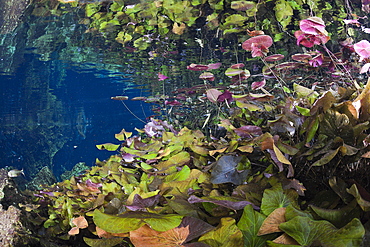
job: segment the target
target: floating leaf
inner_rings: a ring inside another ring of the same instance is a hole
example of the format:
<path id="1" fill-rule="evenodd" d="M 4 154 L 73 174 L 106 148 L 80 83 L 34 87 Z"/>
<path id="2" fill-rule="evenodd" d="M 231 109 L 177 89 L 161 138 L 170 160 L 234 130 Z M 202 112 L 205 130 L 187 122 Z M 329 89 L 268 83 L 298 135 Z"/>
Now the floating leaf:
<path id="1" fill-rule="evenodd" d="M 106 144 L 101 144 L 95 146 L 100 150 L 116 151 L 120 146 L 119 144 L 105 143 Z"/>
<path id="2" fill-rule="evenodd" d="M 100 228 L 108 232 L 113 233 L 123 233 L 132 231 L 137 229 L 146 224 L 150 225 L 153 230 L 160 231 L 166 231 L 176 227 L 181 223 L 183 216 L 171 214 L 163 215 L 145 212 L 126 212 L 120 215 L 116 216 L 103 213 L 96 209 L 93 214 L 93 219 L 95 224 Z"/>
<path id="3" fill-rule="evenodd" d="M 119 140 L 119 141 L 123 141 L 128 138 L 132 136 L 132 132 L 128 132 L 124 129 L 122 129 L 120 133 L 116 134 L 115 133 L 115 138 Z"/>

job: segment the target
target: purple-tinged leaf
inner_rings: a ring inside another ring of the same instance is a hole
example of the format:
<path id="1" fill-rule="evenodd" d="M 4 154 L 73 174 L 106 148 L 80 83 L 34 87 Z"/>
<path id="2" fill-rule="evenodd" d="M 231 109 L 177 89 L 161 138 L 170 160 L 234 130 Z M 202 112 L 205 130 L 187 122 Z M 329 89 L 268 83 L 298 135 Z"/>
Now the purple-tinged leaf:
<path id="1" fill-rule="evenodd" d="M 346 19 L 342 21 L 346 24 L 346 25 L 351 24 L 358 26 L 361 26 L 361 23 L 357 20 L 359 19 L 349 20 Z"/>
<path id="2" fill-rule="evenodd" d="M 208 65 L 196 64 L 189 64 L 191 65 L 187 66 L 187 69 L 195 71 L 199 71 L 208 70 Z"/>
<path id="3" fill-rule="evenodd" d="M 217 101 L 219 96 L 222 95 L 222 92 L 216 89 L 208 89 L 206 92 L 207 97 L 212 103 L 216 103 L 219 101 Z"/>
<path id="4" fill-rule="evenodd" d="M 222 200 L 218 200 L 213 198 L 207 197 L 200 198 L 193 195 L 191 195 L 188 200 L 189 203 L 198 203 L 207 202 L 211 203 L 224 207 L 234 210 L 239 210 L 243 209 L 246 205 L 253 205 L 251 206 L 255 209 L 260 209 L 252 203 L 248 201 L 236 201 Z"/>
<path id="5" fill-rule="evenodd" d="M 224 102 L 225 100 L 229 103 L 231 102 L 233 98 L 232 97 L 232 93 L 230 91 L 226 90 L 222 93 L 222 94 L 218 96 L 217 101 L 220 102 Z"/>
<path id="6" fill-rule="evenodd" d="M 214 73 L 213 75 L 211 72 L 203 72 L 199 77 L 199 79 L 207 80 L 212 81 L 216 80 L 215 79 Z"/>
<path id="7" fill-rule="evenodd" d="M 234 64 L 230 66 L 230 68 L 235 69 L 240 69 L 244 67 L 245 65 L 242 63 L 237 63 L 239 64 Z"/>
<path id="8" fill-rule="evenodd" d="M 251 38 L 243 42 L 242 47 L 243 49 L 248 51 L 252 51 L 258 47 L 261 49 L 263 46 L 266 50 L 267 49 L 273 44 L 273 41 L 271 37 L 267 35 L 260 35 Z M 255 44 L 255 47 L 253 47 L 253 44 Z"/>
<path id="9" fill-rule="evenodd" d="M 186 242 L 188 242 L 199 237 L 209 231 L 215 228 L 211 225 L 197 218 L 192 217 L 188 216 L 185 216 L 182 220 L 181 224 L 177 227 L 189 227 L 189 234 L 185 241 Z"/>
<path id="10" fill-rule="evenodd" d="M 305 19 L 300 21 L 300 29 L 305 33 L 313 35 L 320 35 L 322 34 L 327 35 L 327 31 L 325 29 L 325 24 L 323 20 L 321 18 L 317 17 L 311 17 L 307 19 Z"/>
<path id="11" fill-rule="evenodd" d="M 370 68 L 370 63 L 366 63 L 362 68 L 361 67 L 360 74 L 368 72 Z"/>
<path id="12" fill-rule="evenodd" d="M 141 211 L 146 210 L 146 208 L 152 207 L 158 204 L 161 195 L 157 194 L 157 195 L 146 198 L 143 199 L 139 194 L 135 194 L 133 199 L 133 203 L 130 205 L 126 205 L 126 207 L 132 211 Z"/>
<path id="13" fill-rule="evenodd" d="M 182 103 L 176 100 L 172 100 L 172 101 L 165 100 L 164 104 L 166 105 L 173 106 L 178 106 L 182 105 Z"/>
<path id="14" fill-rule="evenodd" d="M 223 64 L 221 63 L 215 63 L 211 64 L 206 65 L 208 66 L 208 70 L 211 70 L 221 68 L 219 67 Z"/>
<path id="15" fill-rule="evenodd" d="M 135 160 L 134 158 L 138 156 L 132 154 L 126 153 L 122 153 L 122 157 L 126 163 L 127 162 L 130 163 L 134 161 Z"/>
<path id="16" fill-rule="evenodd" d="M 323 63 L 323 56 L 321 53 L 317 55 L 310 60 L 309 59 L 309 64 L 313 67 L 318 67 L 322 65 Z"/>
<path id="17" fill-rule="evenodd" d="M 295 54 L 291 56 L 292 59 L 297 61 L 304 62 L 308 62 L 311 58 L 312 60 L 312 56 L 308 54 Z"/>
<path id="18" fill-rule="evenodd" d="M 362 61 L 362 60 L 370 57 L 370 42 L 366 40 L 363 40 L 359 42 L 354 44 L 354 49 L 356 53 L 360 56 L 360 61 Z"/>
<path id="19" fill-rule="evenodd" d="M 275 55 L 271 55 L 264 58 L 265 61 L 269 62 L 273 62 L 281 60 L 284 58 L 284 55 L 280 54 L 273 54 Z"/>
<path id="20" fill-rule="evenodd" d="M 162 81 L 167 79 L 170 78 L 160 73 L 158 73 L 158 81 Z"/>
<path id="21" fill-rule="evenodd" d="M 256 90 L 264 87 L 266 83 L 266 81 L 264 80 L 261 81 L 253 82 L 251 85 L 252 90 Z"/>
<path id="22" fill-rule="evenodd" d="M 93 188 L 96 189 L 100 187 L 102 187 L 102 183 L 94 183 L 90 180 L 92 179 L 87 179 L 85 183 L 87 187 L 88 186 L 89 188 Z"/>
<path id="23" fill-rule="evenodd" d="M 251 138 L 255 136 L 259 136 L 263 134 L 262 130 L 260 127 L 252 125 L 247 125 L 234 129 L 234 132 L 239 136 L 243 138 Z"/>

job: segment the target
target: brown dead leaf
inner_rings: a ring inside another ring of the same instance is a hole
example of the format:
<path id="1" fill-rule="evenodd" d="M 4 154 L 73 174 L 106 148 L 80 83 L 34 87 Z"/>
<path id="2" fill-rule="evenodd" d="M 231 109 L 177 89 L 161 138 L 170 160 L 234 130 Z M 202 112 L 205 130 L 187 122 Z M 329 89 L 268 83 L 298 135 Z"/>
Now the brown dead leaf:
<path id="1" fill-rule="evenodd" d="M 172 32 L 178 35 L 182 35 L 184 33 L 186 26 L 186 24 L 185 23 L 181 23 L 179 26 L 178 23 L 175 22 L 173 25 Z"/>
<path id="2" fill-rule="evenodd" d="M 290 245 L 299 245 L 298 242 L 288 235 L 289 234 L 284 233 L 284 234 L 280 236 L 274 240 L 273 241 L 274 243 Z"/>
<path id="3" fill-rule="evenodd" d="M 84 216 L 79 216 L 81 217 L 75 218 L 73 219 L 72 222 L 75 226 L 76 224 L 76 227 L 81 228 L 79 229 L 87 228 L 88 224 L 88 223 Z"/>
<path id="4" fill-rule="evenodd" d="M 164 247 L 168 246 L 179 247 L 183 246 L 182 244 L 184 243 L 189 234 L 189 226 L 183 227 L 179 227 L 163 232 L 159 232 L 152 229 L 147 225 L 143 225 L 143 226 L 136 230 L 130 232 L 130 239 L 132 243 L 133 243 L 135 247 Z"/>
<path id="5" fill-rule="evenodd" d="M 283 208 L 278 208 L 273 211 L 264 221 L 258 232 L 259 237 L 261 235 L 263 235 L 278 232 L 282 232 L 279 227 L 280 224 L 286 222 L 285 216 L 286 208 L 282 207 Z"/>
<path id="6" fill-rule="evenodd" d="M 72 236 L 75 235 L 79 234 L 79 228 L 78 227 L 75 227 L 71 228 L 69 232 L 67 233 Z"/>

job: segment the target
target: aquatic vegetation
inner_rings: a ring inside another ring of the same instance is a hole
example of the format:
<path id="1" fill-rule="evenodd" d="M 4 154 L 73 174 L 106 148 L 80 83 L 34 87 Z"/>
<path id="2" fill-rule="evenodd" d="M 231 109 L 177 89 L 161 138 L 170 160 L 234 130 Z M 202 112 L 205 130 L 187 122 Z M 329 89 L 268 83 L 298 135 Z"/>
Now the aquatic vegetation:
<path id="1" fill-rule="evenodd" d="M 46 229 L 46 236 L 66 240 L 79 236 L 90 246 L 113 246 L 119 244 L 139 246 L 158 246 L 158 243 L 177 246 L 312 246 L 360 246 L 366 230 L 361 222 L 367 220 L 369 205 L 366 189 L 360 185 L 366 173 L 359 177 L 357 165 L 366 170 L 369 156 L 370 79 L 363 90 L 347 73 L 358 73 L 356 60 L 342 60 L 323 46 L 330 40 L 322 18 L 311 17 L 300 22 L 301 30 L 296 32 L 297 44 L 314 50 L 305 50 L 290 56 L 279 54 L 267 55 L 276 38 L 259 31 L 249 31 L 251 38 L 245 39 L 242 47 L 252 59 L 260 58 L 264 66 L 261 70 L 246 67 L 245 62 L 227 65 L 211 62 L 184 64 L 182 68 L 199 74 L 200 85 L 178 89 L 172 96 L 164 95 L 135 99 L 160 104 L 167 112 L 163 119 L 152 119 L 135 135 L 125 130 L 115 135 L 117 142 L 97 145 L 98 149 L 112 151 L 113 155 L 105 161 L 99 161 L 87 172 L 47 187 L 35 194 L 35 203 L 42 206 L 30 213 L 35 223 Z M 109 11 L 104 12 L 99 4 L 86 5 L 86 12 L 98 29 L 108 37 L 110 33 L 119 32 L 116 40 L 124 44 L 133 41 L 137 49 L 144 49 L 171 31 L 176 35 L 180 35 L 197 22 L 200 7 L 206 3 L 217 13 L 223 10 L 224 1 L 171 1 L 142 2 L 128 6 L 117 0 L 107 7 Z M 225 33 L 237 33 L 245 27 L 247 20 L 256 15 L 260 4 L 244 1 L 232 1 L 232 10 L 246 12 L 228 15 L 223 24 L 217 24 L 219 17 L 207 18 L 211 26 L 220 25 Z M 277 1 L 274 10 L 287 9 L 275 17 L 285 29 L 293 17 L 292 10 L 300 8 L 295 2 Z M 350 42 L 343 44 L 350 56 L 360 55 L 360 61 L 368 59 L 367 42 L 359 42 L 352 47 Z M 173 77 L 169 70 L 153 73 L 154 80 L 163 82 Z M 229 83 L 217 84 L 219 76 L 229 79 Z M 114 100 L 128 100 L 127 96 L 115 96 Z M 160 36 L 147 32 L 156 29 Z M 296 60 L 283 62 L 283 58 Z M 127 30 L 118 29 L 124 24 Z M 139 24 L 138 19 L 143 20 L 144 25 Z M 346 75 L 340 67 L 348 70 Z"/>

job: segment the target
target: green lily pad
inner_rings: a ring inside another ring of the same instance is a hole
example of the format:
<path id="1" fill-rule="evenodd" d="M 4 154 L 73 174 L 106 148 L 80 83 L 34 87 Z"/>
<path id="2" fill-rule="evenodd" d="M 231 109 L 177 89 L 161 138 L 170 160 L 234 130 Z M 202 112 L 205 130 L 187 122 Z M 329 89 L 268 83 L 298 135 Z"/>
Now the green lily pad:
<path id="1" fill-rule="evenodd" d="M 148 224 L 153 230 L 160 231 L 166 231 L 174 228 L 180 225 L 182 220 L 183 216 L 171 214 L 163 215 L 145 212 L 133 211 L 135 212 L 126 212 L 118 216 L 106 214 L 96 209 L 94 212 L 93 217 L 94 223 L 100 228 L 108 232 L 113 233 L 124 233 L 129 232 L 135 230 L 139 228 L 145 224 Z"/>
<path id="2" fill-rule="evenodd" d="M 297 201 L 298 195 L 295 191 L 291 190 L 288 190 L 284 191 L 279 183 L 273 187 L 273 188 L 265 190 L 263 196 L 261 204 L 261 212 L 266 215 L 268 215 L 273 212 L 276 208 L 285 207 L 290 206 L 288 205 L 293 204 Z"/>
<path id="3" fill-rule="evenodd" d="M 365 230 L 360 221 L 356 218 L 354 219 L 344 227 L 340 229 L 335 228 L 330 222 L 321 220 L 320 221 L 314 220 L 308 217 L 298 216 L 287 222 L 279 224 L 279 228 L 282 230 L 298 242 L 301 246 L 311 246 L 313 243 L 315 246 L 330 247 L 335 247 L 360 246 Z"/>
<path id="4" fill-rule="evenodd" d="M 273 239 L 273 237 L 269 236 L 259 236 L 257 235 L 259 230 L 262 225 L 262 224 L 266 217 L 253 209 L 252 205 L 247 205 L 244 209 L 243 214 L 237 225 L 238 227 L 242 232 L 244 240 L 244 245 L 242 246 L 249 247 L 262 247 L 266 245 L 266 240 Z"/>

